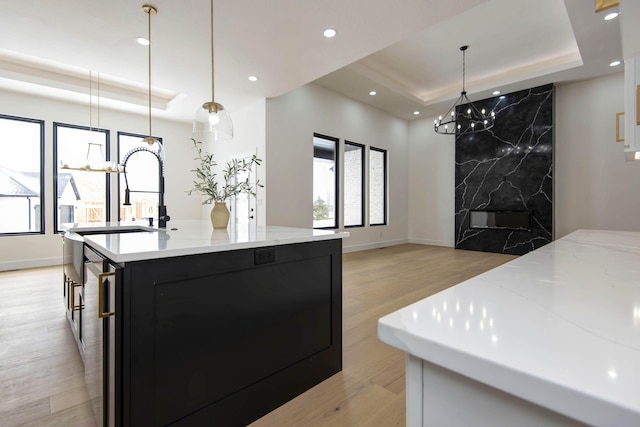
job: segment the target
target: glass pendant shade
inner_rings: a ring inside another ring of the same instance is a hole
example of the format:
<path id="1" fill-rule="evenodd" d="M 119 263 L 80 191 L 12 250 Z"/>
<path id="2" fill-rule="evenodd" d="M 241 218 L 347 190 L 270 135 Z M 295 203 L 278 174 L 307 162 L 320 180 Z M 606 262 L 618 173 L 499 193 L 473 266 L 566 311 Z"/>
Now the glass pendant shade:
<path id="1" fill-rule="evenodd" d="M 193 124 L 193 133 L 195 139 L 204 142 L 223 141 L 233 139 L 233 124 L 229 113 L 222 105 L 214 102 L 207 102 L 200 107 L 196 112 Z"/>

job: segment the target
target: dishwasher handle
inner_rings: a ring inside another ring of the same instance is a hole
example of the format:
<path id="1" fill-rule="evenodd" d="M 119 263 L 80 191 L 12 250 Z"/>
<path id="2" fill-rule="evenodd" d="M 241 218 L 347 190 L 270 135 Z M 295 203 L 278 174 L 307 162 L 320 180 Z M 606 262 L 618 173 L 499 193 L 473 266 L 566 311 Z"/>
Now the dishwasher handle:
<path id="1" fill-rule="evenodd" d="M 85 268 L 90 271 L 93 275 L 97 277 L 98 293 L 98 305 L 97 303 L 98 318 L 103 319 L 114 315 L 116 311 L 107 311 L 105 308 L 104 290 L 105 282 L 109 281 L 108 286 L 115 286 L 116 277 L 116 273 L 112 271 L 110 272 L 105 271 L 106 261 L 104 257 L 85 245 L 84 251 L 85 261 Z"/>
<path id="2" fill-rule="evenodd" d="M 104 297 L 103 299 L 104 291 L 103 287 L 106 277 L 113 277 L 113 282 L 115 282 L 115 276 L 116 276 L 115 272 L 109 272 L 107 273 L 100 273 L 98 276 L 98 318 L 104 318 L 109 317 L 114 315 L 115 313 L 114 311 L 110 312 L 106 312 L 104 309 Z M 114 287 L 115 283 L 114 283 L 109 284 Z"/>

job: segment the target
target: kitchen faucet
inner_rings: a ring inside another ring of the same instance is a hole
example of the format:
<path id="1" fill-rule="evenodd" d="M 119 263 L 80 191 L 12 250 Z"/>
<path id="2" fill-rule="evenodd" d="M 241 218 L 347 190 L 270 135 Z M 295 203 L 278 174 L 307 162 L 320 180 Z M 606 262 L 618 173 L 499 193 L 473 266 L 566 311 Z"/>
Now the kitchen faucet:
<path id="1" fill-rule="evenodd" d="M 131 206 L 130 197 L 130 192 L 149 192 L 147 191 L 140 191 L 130 190 L 128 184 L 126 163 L 133 154 L 140 152 L 148 152 L 155 156 L 159 163 L 159 186 L 158 227 L 161 228 L 166 228 L 166 223 L 170 220 L 170 216 L 167 213 L 167 208 L 164 204 L 164 163 L 162 157 L 159 152 L 154 151 L 147 147 L 141 146 L 132 148 L 124 157 L 122 163 L 124 168 L 125 186 L 125 199 L 123 205 L 126 206 Z"/>

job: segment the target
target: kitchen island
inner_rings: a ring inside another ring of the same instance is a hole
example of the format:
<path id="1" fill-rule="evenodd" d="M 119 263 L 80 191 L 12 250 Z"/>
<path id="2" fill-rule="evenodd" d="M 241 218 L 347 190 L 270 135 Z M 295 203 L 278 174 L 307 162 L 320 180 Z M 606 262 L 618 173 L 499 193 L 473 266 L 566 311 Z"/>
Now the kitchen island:
<path id="1" fill-rule="evenodd" d="M 640 426 L 640 232 L 628 232 L 579 230 L 506 264 L 381 318 L 378 324 L 378 336 L 381 341 L 406 352 L 407 426 L 583 426 Z"/>
<path id="2" fill-rule="evenodd" d="M 85 326 L 85 369 L 90 375 L 95 361 L 87 352 L 98 342 L 95 331 L 102 329 L 102 341 L 104 394 L 94 397 L 96 408 L 106 414 L 105 424 L 120 426 L 202 426 L 207 425 L 244 426 L 342 369 L 342 240 L 349 233 L 274 227 L 213 230 L 209 222 L 173 220 L 167 229 L 155 229 L 139 225 L 105 224 L 92 225 L 70 224 L 66 227 L 69 236 L 83 234 L 85 266 L 98 266 L 95 280 L 85 267 L 85 297 L 83 319 L 96 317 L 94 309 L 104 317 L 104 324 Z M 90 305 L 92 292 L 98 303 Z"/>

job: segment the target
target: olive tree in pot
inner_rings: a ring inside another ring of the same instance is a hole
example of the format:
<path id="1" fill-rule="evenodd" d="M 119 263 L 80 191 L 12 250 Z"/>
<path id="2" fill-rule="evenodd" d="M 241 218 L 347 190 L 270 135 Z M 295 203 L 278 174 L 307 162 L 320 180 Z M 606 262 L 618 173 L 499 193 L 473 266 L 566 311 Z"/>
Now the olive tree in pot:
<path id="1" fill-rule="evenodd" d="M 191 138 L 192 142 L 197 154 L 198 166 L 191 171 L 195 173 L 195 178 L 192 189 L 188 191 L 189 196 L 195 192 L 205 196 L 202 205 L 214 203 L 211 213 L 211 220 L 214 228 L 227 228 L 230 216 L 226 201 L 242 193 L 256 196 L 257 187 L 264 187 L 258 179 L 254 185 L 250 183 L 248 177 L 244 180 L 237 179 L 239 174 L 251 171 L 254 166 L 259 166 L 262 160 L 253 155 L 250 159 L 232 159 L 226 165 L 223 171 L 223 180 L 219 181 L 213 169 L 217 164 L 214 159 L 214 155 L 204 150 L 202 142 Z"/>

